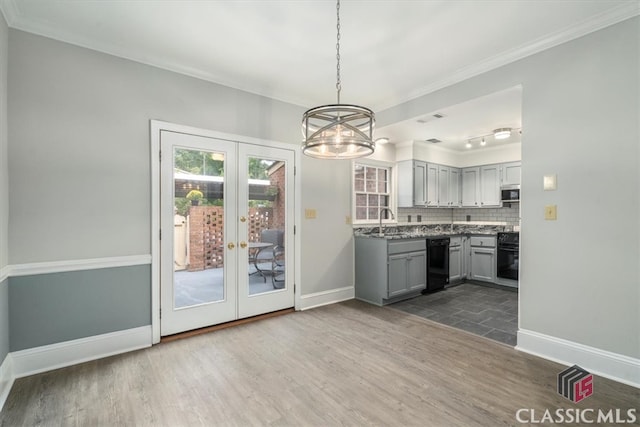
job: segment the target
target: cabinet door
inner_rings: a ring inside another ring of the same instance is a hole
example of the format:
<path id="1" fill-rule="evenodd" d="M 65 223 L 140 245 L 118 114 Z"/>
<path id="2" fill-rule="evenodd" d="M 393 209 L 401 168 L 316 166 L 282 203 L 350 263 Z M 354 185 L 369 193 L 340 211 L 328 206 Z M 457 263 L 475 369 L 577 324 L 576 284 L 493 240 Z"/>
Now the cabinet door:
<path id="1" fill-rule="evenodd" d="M 467 236 L 463 236 L 462 239 L 462 270 L 461 272 L 462 278 L 466 278 L 470 277 L 470 242 Z"/>
<path id="2" fill-rule="evenodd" d="M 449 283 L 453 283 L 462 279 L 462 246 L 457 246 L 455 247 L 449 247 L 449 270 L 450 268 L 449 277 Z"/>
<path id="3" fill-rule="evenodd" d="M 521 185 L 521 162 L 510 162 L 502 165 L 502 185 Z"/>
<path id="4" fill-rule="evenodd" d="M 446 166 L 442 166 L 438 165 L 438 198 L 437 202 L 438 206 L 443 207 L 450 207 L 449 192 L 450 168 Z"/>
<path id="5" fill-rule="evenodd" d="M 501 206 L 500 187 L 500 173 L 499 165 L 488 165 L 482 167 L 480 175 L 481 189 L 481 196 L 480 207 Z"/>
<path id="6" fill-rule="evenodd" d="M 415 252 L 408 254 L 407 263 L 407 277 L 408 281 L 407 286 L 407 291 L 425 289 L 427 276 L 426 273 L 426 250 L 421 252 Z"/>
<path id="7" fill-rule="evenodd" d="M 496 265 L 495 258 L 495 249 L 480 248 L 476 247 L 471 247 L 471 279 L 480 281 L 493 282 L 495 281 L 495 269 Z"/>
<path id="8" fill-rule="evenodd" d="M 451 167 L 449 175 L 449 207 L 460 207 L 462 202 L 461 201 L 461 190 L 460 169 L 452 168 Z"/>
<path id="9" fill-rule="evenodd" d="M 413 167 L 413 206 L 425 206 L 427 202 L 427 190 L 426 186 L 427 180 L 427 165 L 425 162 L 415 161 Z"/>
<path id="10" fill-rule="evenodd" d="M 388 288 L 387 297 L 390 298 L 406 292 L 407 286 L 407 254 L 399 254 L 397 255 L 392 255 L 388 257 Z"/>
<path id="11" fill-rule="evenodd" d="M 479 190 L 479 167 L 463 168 L 462 171 L 462 207 L 479 207 L 479 202 L 478 198 Z"/>
<path id="12" fill-rule="evenodd" d="M 438 207 L 438 165 L 429 163 L 427 165 L 427 198 L 426 207 Z"/>

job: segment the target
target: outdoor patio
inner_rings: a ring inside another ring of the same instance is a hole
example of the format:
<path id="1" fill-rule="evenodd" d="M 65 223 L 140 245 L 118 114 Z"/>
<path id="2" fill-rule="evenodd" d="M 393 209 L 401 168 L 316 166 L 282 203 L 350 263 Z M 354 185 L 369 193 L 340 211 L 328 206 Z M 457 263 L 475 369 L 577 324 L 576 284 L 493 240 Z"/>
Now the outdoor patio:
<path id="1" fill-rule="evenodd" d="M 224 300 L 223 289 L 223 268 L 212 268 L 210 269 L 190 272 L 186 270 L 178 271 L 174 273 L 175 307 L 179 308 L 216 301 Z M 264 277 L 257 273 L 253 265 L 249 267 L 250 271 L 249 280 L 249 295 L 253 295 L 273 291 L 275 290 L 270 276 Z M 258 265 L 268 271 L 272 265 Z"/>

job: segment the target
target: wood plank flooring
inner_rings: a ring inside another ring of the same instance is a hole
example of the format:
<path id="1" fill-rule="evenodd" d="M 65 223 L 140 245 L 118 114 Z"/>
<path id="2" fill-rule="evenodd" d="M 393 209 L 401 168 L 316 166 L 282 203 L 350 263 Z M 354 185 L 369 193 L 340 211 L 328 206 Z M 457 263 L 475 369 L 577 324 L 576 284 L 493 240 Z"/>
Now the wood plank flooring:
<path id="1" fill-rule="evenodd" d="M 578 404 L 572 403 L 556 393 L 556 376 L 564 366 L 519 352 L 505 345 L 392 309 L 377 307 L 353 300 L 342 303 L 264 320 L 155 346 L 151 348 L 70 367 L 17 380 L 0 415 L 0 426 L 324 426 L 347 425 L 404 426 L 485 426 L 518 425 L 515 415 L 519 408 L 533 408 L 540 417 L 545 409 L 569 408 L 636 409 L 640 401 L 640 390 L 599 377 L 595 378 L 595 393 Z"/>

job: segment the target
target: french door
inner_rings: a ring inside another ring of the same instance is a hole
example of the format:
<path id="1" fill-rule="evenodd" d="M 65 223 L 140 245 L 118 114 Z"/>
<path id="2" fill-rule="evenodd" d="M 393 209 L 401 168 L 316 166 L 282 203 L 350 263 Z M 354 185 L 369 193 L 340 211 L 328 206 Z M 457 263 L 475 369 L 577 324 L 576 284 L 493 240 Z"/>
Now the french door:
<path id="1" fill-rule="evenodd" d="M 294 306 L 293 271 L 294 151 L 163 130 L 160 134 L 161 162 L 161 236 L 160 253 L 161 335 L 168 335 L 287 308 Z"/>

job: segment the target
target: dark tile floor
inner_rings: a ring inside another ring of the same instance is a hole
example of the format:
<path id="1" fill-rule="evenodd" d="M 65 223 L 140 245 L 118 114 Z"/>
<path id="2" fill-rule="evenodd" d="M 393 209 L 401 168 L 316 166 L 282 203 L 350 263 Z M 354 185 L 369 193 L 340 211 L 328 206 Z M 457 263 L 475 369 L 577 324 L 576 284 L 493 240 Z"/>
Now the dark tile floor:
<path id="1" fill-rule="evenodd" d="M 518 294 L 515 289 L 491 287 L 472 283 L 465 283 L 457 285 L 450 286 L 441 291 L 392 304 L 391 307 L 479 335 L 514 346 L 516 345 L 516 336 L 518 324 Z"/>

